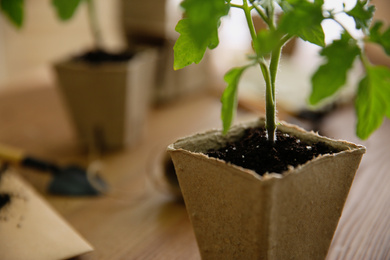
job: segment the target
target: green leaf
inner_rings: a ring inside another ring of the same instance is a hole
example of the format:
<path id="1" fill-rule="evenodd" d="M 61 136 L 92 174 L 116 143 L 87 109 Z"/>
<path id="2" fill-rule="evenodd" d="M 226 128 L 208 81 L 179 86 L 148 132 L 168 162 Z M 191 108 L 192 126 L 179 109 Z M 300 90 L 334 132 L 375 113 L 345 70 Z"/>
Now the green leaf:
<path id="1" fill-rule="evenodd" d="M 352 40 L 349 36 L 343 35 L 340 40 L 335 40 L 334 42 L 323 49 L 320 54 L 326 58 L 326 63 L 320 66 L 311 78 L 312 86 L 312 92 L 309 98 L 309 103 L 313 105 L 317 104 L 324 99 L 331 96 L 338 91 L 341 87 L 345 85 L 348 70 L 351 68 L 355 59 L 360 53 L 360 48 L 357 46 L 356 41 Z"/>
<path id="2" fill-rule="evenodd" d="M 232 123 L 235 113 L 237 109 L 238 99 L 238 83 L 242 74 L 247 68 L 251 66 L 251 65 L 246 66 L 234 68 L 230 70 L 226 73 L 224 77 L 224 81 L 228 84 L 221 98 L 222 106 L 221 113 L 221 117 L 223 124 L 223 133 L 227 133 Z"/>
<path id="3" fill-rule="evenodd" d="M 177 70 L 194 63 L 198 64 L 202 59 L 206 51 L 209 44 L 218 45 L 218 34 L 214 35 L 213 39 L 210 39 L 210 43 L 204 43 L 202 46 L 196 45 L 191 34 L 191 30 L 189 24 L 189 20 L 186 18 L 179 21 L 175 29 L 180 35 L 176 42 L 174 46 L 174 69 Z"/>
<path id="4" fill-rule="evenodd" d="M 386 113 L 385 112 L 386 117 L 390 119 L 390 106 L 387 106 Z"/>
<path id="5" fill-rule="evenodd" d="M 304 40 L 312 43 L 322 47 L 325 46 L 325 35 L 321 25 L 322 20 L 323 21 L 324 17 L 322 13 L 322 8 L 323 0 L 319 0 L 312 2 L 305 0 L 288 0 L 280 3 L 284 13 L 280 20 L 279 27 L 280 31 L 299 37 Z"/>
<path id="6" fill-rule="evenodd" d="M 366 139 L 382 124 L 384 116 L 389 117 L 390 103 L 390 69 L 383 66 L 371 66 L 367 67 L 366 66 L 367 74 L 360 82 L 356 99 L 355 104 L 357 115 L 357 122 L 356 133 L 359 138 Z"/>
<path id="7" fill-rule="evenodd" d="M 357 0 L 356 4 L 353 9 L 345 13 L 352 17 L 355 21 L 356 27 L 358 29 L 362 29 L 366 31 L 367 31 L 370 25 L 373 15 L 375 11 L 375 7 L 371 5 L 368 4 L 368 0 Z"/>
<path id="8" fill-rule="evenodd" d="M 382 34 L 381 30 L 382 31 L 383 22 L 379 21 L 378 21 L 371 27 L 370 32 L 370 34 L 368 40 L 369 41 L 379 44 L 383 48 L 387 55 L 390 55 L 390 27 L 387 28 Z"/>
<path id="9" fill-rule="evenodd" d="M 219 45 L 218 32 L 221 17 L 228 13 L 230 5 L 223 0 L 215 0 L 211 1 L 207 0 L 184 0 L 181 5 L 185 11 L 185 18 L 179 21 L 175 29 L 180 35 L 175 44 L 174 49 L 174 69 L 177 70 L 194 63 L 198 64 L 202 59 L 207 49 L 207 48 L 212 49 Z"/>
<path id="10" fill-rule="evenodd" d="M 254 42 L 254 47 L 256 51 L 257 55 L 262 56 L 266 55 L 272 52 L 275 47 L 278 46 L 280 39 L 281 35 L 276 31 L 264 30 L 257 31 L 257 37 Z"/>
<path id="11" fill-rule="evenodd" d="M 60 19 L 65 21 L 68 20 L 73 17 L 74 14 L 77 8 L 82 0 L 52 0 L 52 5 L 54 6 L 58 16 Z"/>
<path id="12" fill-rule="evenodd" d="M 215 35 L 217 35 L 221 17 L 222 17 L 228 14 L 230 7 L 229 3 L 226 3 L 225 0 L 184 0 L 181 5 L 185 12 L 185 17 L 188 18 L 188 25 L 189 29 L 188 33 L 196 45 L 200 48 L 206 45 L 210 48 L 214 48 L 219 44 L 215 42 Z"/>
<path id="13" fill-rule="evenodd" d="M 23 24 L 24 16 L 24 0 L 0 0 L 0 7 L 2 11 L 7 17 L 17 28 L 21 28 Z"/>

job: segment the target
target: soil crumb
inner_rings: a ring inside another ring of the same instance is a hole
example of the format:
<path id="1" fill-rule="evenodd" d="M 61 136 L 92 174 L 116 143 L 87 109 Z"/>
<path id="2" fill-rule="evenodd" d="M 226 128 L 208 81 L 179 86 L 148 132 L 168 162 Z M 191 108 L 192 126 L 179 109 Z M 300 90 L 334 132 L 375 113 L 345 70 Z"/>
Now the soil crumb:
<path id="1" fill-rule="evenodd" d="M 9 194 L 5 193 L 0 193 L 0 210 L 11 202 L 11 196 Z"/>

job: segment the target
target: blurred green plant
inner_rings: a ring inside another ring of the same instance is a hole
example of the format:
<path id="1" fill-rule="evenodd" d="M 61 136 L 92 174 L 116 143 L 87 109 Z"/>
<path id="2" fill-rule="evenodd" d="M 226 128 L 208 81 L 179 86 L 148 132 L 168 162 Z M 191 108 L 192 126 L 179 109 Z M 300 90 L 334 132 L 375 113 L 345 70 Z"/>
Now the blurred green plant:
<path id="1" fill-rule="evenodd" d="M 71 19 L 74 15 L 79 7 L 84 2 L 87 6 L 89 23 L 92 35 L 94 40 L 94 44 L 96 49 L 102 49 L 103 43 L 102 39 L 101 32 L 95 7 L 95 3 L 94 0 L 51 0 L 52 4 L 56 11 L 57 15 L 62 21 L 66 21 Z"/>
<path id="2" fill-rule="evenodd" d="M 24 0 L 0 0 L 0 7 L 3 14 L 8 18 L 10 22 L 18 28 L 21 28 L 23 24 L 24 18 Z"/>
<path id="3" fill-rule="evenodd" d="M 339 11 L 325 9 L 324 0 L 242 0 L 241 4 L 233 3 L 229 0 L 183 0 L 181 6 L 184 10 L 184 18 L 177 23 L 176 30 L 180 35 L 174 47 L 174 69 L 180 69 L 193 63 L 199 63 L 202 59 L 206 50 L 215 48 L 219 45 L 218 30 L 222 17 L 228 15 L 231 8 L 237 8 L 242 10 L 245 16 L 252 42 L 254 54 L 249 56 L 249 64 L 245 66 L 234 68 L 227 72 L 224 78 L 227 86 L 221 98 L 222 104 L 221 118 L 223 122 L 223 128 L 225 133 L 230 129 L 237 106 L 238 84 L 241 76 L 246 69 L 253 66 L 259 66 L 266 85 L 266 127 L 269 141 L 274 142 L 277 124 L 276 119 L 276 110 L 275 85 L 282 47 L 293 38 L 299 38 L 321 47 L 320 55 L 324 58 L 324 62 L 312 76 L 312 90 L 309 100 L 310 104 L 315 105 L 335 94 L 345 85 L 347 78 L 347 73 L 358 58 L 365 69 L 365 73 L 359 84 L 356 97 L 355 104 L 357 119 L 356 133 L 359 138 L 366 139 L 382 124 L 384 117 L 390 118 L 390 69 L 383 66 L 376 66 L 370 63 L 364 52 L 364 43 L 369 42 L 379 44 L 384 50 L 386 54 L 390 56 L 390 28 L 383 28 L 383 22 L 377 22 L 370 28 L 375 8 L 366 0 L 358 0 L 353 8 L 348 10 L 343 3 L 343 10 Z M 321 23 L 325 20 L 332 20 L 339 24 L 342 30 L 338 39 L 327 45 L 325 43 L 325 35 Z M 353 36 L 337 17 L 341 12 L 355 20 L 355 27 L 362 32 L 363 36 L 358 38 Z M 261 17 L 268 28 L 256 31 L 252 18 L 254 13 Z M 280 19 L 276 19 L 279 10 Z"/>

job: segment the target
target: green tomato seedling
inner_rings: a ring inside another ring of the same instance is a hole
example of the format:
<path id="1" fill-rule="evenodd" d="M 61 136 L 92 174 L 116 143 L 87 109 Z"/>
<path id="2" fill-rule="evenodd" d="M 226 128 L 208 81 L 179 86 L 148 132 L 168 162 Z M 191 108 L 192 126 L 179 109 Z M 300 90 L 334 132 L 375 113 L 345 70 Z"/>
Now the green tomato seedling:
<path id="1" fill-rule="evenodd" d="M 244 71 L 253 66 L 259 66 L 265 82 L 266 120 L 266 127 L 269 141 L 274 142 L 277 124 L 276 119 L 276 108 L 275 85 L 281 53 L 283 46 L 293 38 L 299 38 L 321 47 L 320 55 L 324 57 L 324 62 L 313 75 L 311 80 L 312 90 L 309 100 L 310 104 L 315 105 L 338 92 L 346 84 L 347 74 L 355 60 L 359 60 L 363 65 L 365 72 L 358 86 L 355 103 L 357 119 L 356 133 L 359 138 L 366 139 L 382 124 L 384 117 L 390 118 L 390 69 L 384 66 L 378 66 L 371 64 L 364 52 L 364 43 L 368 42 L 379 44 L 387 55 L 390 55 L 390 28 L 384 28 L 383 23 L 379 21 L 370 26 L 375 9 L 367 0 L 357 0 L 353 8 L 347 9 L 345 3 L 342 11 L 325 10 L 324 0 L 242 0 L 239 5 L 228 0 L 185 0 L 180 4 L 184 11 L 184 18 L 177 23 L 176 30 L 180 35 L 174 47 L 174 69 L 180 69 L 193 63 L 198 64 L 202 59 L 206 50 L 215 48 L 219 45 L 218 30 L 222 17 L 226 16 L 232 8 L 241 9 L 247 23 L 248 31 L 251 37 L 254 55 L 250 56 L 247 66 L 237 67 L 232 69 L 226 73 L 224 79 L 227 85 L 221 99 L 222 103 L 222 109 L 221 116 L 225 133 L 230 129 L 237 106 L 238 84 Z M 321 23 L 326 20 L 332 20 L 339 24 L 342 29 L 339 38 L 329 44 L 325 45 L 325 35 Z M 356 28 L 362 32 L 362 37 L 353 36 L 337 17 L 338 13 L 343 13 L 353 18 Z M 254 12 L 266 23 L 267 28 L 256 32 L 252 18 Z M 278 15 L 277 20 L 277 10 L 282 11 Z"/>
<path id="2" fill-rule="evenodd" d="M 83 2 L 87 4 L 88 16 L 89 23 L 94 42 L 96 49 L 101 49 L 103 45 L 102 41 L 101 30 L 98 21 L 98 19 L 95 7 L 95 0 L 51 0 L 53 7 L 54 7 L 58 17 L 63 21 L 67 21 L 71 19 L 74 15 L 76 11 Z"/>

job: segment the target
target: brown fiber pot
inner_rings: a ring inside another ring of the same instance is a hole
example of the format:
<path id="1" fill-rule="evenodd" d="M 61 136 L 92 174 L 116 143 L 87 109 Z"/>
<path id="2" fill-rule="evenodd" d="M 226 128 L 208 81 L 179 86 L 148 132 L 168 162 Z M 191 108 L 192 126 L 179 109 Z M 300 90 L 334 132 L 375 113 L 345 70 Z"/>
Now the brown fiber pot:
<path id="1" fill-rule="evenodd" d="M 342 152 L 320 156 L 298 167 L 289 169 L 281 174 L 269 173 L 262 177 L 251 170 L 245 169 L 208 156 L 203 153 L 212 148 L 222 147 L 227 141 L 237 139 L 246 127 L 264 125 L 263 119 L 257 121 L 236 126 L 225 137 L 220 131 L 215 130 L 181 139 L 168 147 L 174 164 L 189 216 L 193 226 L 202 259 L 325 259 L 351 185 L 362 156 L 365 152 L 365 147 L 346 142 L 329 139 L 285 123 L 279 126 L 279 130 L 311 143 L 321 140 L 334 147 L 341 148 Z"/>
<path id="2" fill-rule="evenodd" d="M 93 65 L 81 62 L 66 61 L 55 64 L 55 68 L 58 84 L 66 106 L 76 129 L 82 145 L 87 148 L 102 151 L 116 149 L 135 144 L 142 135 L 144 124 L 150 104 L 150 92 L 154 82 L 157 53 L 153 48 L 138 52 L 129 62 L 113 63 L 108 63 Z"/>

